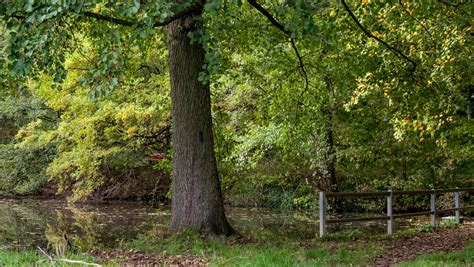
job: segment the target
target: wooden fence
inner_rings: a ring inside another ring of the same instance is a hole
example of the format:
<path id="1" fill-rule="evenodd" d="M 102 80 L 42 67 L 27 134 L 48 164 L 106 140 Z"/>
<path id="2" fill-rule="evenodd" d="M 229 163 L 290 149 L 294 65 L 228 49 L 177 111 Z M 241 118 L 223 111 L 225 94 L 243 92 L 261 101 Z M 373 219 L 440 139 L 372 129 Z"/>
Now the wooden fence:
<path id="1" fill-rule="evenodd" d="M 320 192 L 319 206 L 320 228 L 320 238 L 326 234 L 326 224 L 335 223 L 370 221 L 375 221 L 379 220 L 383 221 L 387 220 L 387 232 L 389 235 L 393 233 L 394 219 L 397 218 L 411 217 L 423 215 L 431 215 L 431 225 L 436 228 L 436 217 L 438 213 L 453 211 L 455 212 L 455 219 L 456 223 L 460 223 L 460 211 L 464 209 L 474 208 L 474 205 L 466 206 L 461 207 L 460 196 L 460 192 L 474 192 L 474 188 L 454 188 L 456 189 L 451 189 L 403 191 L 371 192 Z M 385 216 L 358 217 L 352 218 L 326 219 L 327 199 L 331 197 L 334 198 L 353 198 L 386 197 L 387 210 Z M 393 212 L 394 196 L 401 196 L 404 195 L 431 195 L 430 210 L 426 211 L 410 213 L 394 214 Z M 436 193 L 454 193 L 454 208 L 436 210 Z"/>

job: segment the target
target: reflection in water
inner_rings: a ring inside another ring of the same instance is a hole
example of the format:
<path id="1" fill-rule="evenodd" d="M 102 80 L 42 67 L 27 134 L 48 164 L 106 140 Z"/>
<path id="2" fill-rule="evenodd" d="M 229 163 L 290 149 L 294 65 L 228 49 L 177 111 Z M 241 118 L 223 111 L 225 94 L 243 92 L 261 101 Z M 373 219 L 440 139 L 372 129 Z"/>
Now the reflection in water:
<path id="1" fill-rule="evenodd" d="M 284 241 L 312 239 L 316 237 L 316 233 L 318 221 L 315 213 L 310 211 L 288 210 L 280 210 L 260 208 L 227 208 L 227 212 L 231 225 L 241 234 L 248 238 L 269 241 Z"/>
<path id="2" fill-rule="evenodd" d="M 0 200 L 0 247 L 12 248 L 17 247 L 37 247 L 49 248 L 53 252 L 62 253 L 65 246 L 85 250 L 101 247 L 111 247 L 116 246 L 121 242 L 133 239 L 141 232 L 149 230 L 151 226 L 151 222 L 160 216 L 168 216 L 166 212 L 158 213 L 151 207 L 135 203 L 120 203 L 93 205 L 89 204 L 69 205 L 65 202 L 54 200 Z"/>
<path id="3" fill-rule="evenodd" d="M 48 250 L 54 250 L 57 256 L 58 255 L 63 256 L 66 251 L 66 250 L 74 248 L 73 247 L 73 246 L 66 231 L 60 231 L 60 228 L 56 228 L 50 224 L 47 224 L 47 226 L 45 232 L 45 237 L 48 243 Z"/>
<path id="4" fill-rule="evenodd" d="M 55 200 L 26 200 L 0 200 L 0 248 L 31 247 L 39 246 L 43 248 L 48 248 L 51 253 L 62 254 L 65 249 L 88 250 L 109 247 L 116 247 L 123 243 L 135 239 L 140 234 L 153 232 L 155 236 L 166 236 L 169 213 L 168 208 L 158 209 L 139 203 L 121 202 L 94 204 L 83 204 L 69 205 L 65 201 Z M 277 210 L 258 208 L 248 208 L 226 207 L 229 220 L 238 232 L 250 239 L 280 242 L 298 241 L 316 238 L 319 224 L 316 212 L 310 212 L 290 210 Z M 328 231 L 353 230 L 371 232 L 384 233 L 386 228 L 385 222 L 371 222 L 367 223 L 350 223 L 339 225 L 328 225 Z M 398 229 L 418 223 L 427 218 L 395 221 Z"/>

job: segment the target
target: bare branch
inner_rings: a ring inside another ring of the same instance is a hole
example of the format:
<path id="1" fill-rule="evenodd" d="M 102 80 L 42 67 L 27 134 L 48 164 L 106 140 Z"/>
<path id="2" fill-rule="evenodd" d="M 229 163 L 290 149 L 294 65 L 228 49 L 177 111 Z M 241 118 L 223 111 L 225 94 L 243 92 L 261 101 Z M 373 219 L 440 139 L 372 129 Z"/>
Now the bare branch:
<path id="1" fill-rule="evenodd" d="M 52 264 L 54 264 L 54 260 L 52 256 L 48 255 L 45 251 L 38 246 L 38 248 L 37 246 L 38 250 L 48 258 Z"/>
<path id="2" fill-rule="evenodd" d="M 309 88 L 309 80 L 302 57 L 299 52 L 297 46 L 296 46 L 294 38 L 291 37 L 291 32 L 285 29 L 283 25 L 279 22 L 262 6 L 254 0 L 248 0 L 248 3 L 254 7 L 256 9 L 269 20 L 271 24 L 284 33 L 288 36 L 290 37 L 290 41 L 293 49 L 294 50 L 299 62 L 299 67 L 300 67 L 305 79 L 305 90 L 303 93 Z"/>
<path id="3" fill-rule="evenodd" d="M 413 59 L 412 59 L 407 56 L 402 52 L 398 49 L 393 46 L 392 46 L 380 38 L 374 35 L 367 29 L 363 26 L 350 9 L 345 0 L 341 0 L 341 2 L 346 10 L 357 25 L 369 38 L 372 38 L 382 44 L 396 55 L 399 57 L 403 58 L 408 61 L 412 64 L 412 71 L 416 70 L 417 64 Z"/>
<path id="4" fill-rule="evenodd" d="M 302 93 L 301 95 L 303 95 L 309 88 L 309 81 L 308 77 L 303 60 L 298 50 L 294 40 L 292 37 L 290 40 L 293 48 L 298 59 L 301 70 L 303 73 L 305 80 L 305 89 Z"/>
<path id="5" fill-rule="evenodd" d="M 248 3 L 251 5 L 261 13 L 277 28 L 286 34 L 288 35 L 291 33 L 287 30 L 285 30 L 284 26 L 280 23 L 264 8 L 254 0 L 248 0 Z"/>
<path id="6" fill-rule="evenodd" d="M 94 65 L 95 64 L 84 52 L 81 45 L 79 45 L 78 40 L 74 32 L 73 26 L 66 21 L 65 22 L 66 26 L 67 25 L 70 32 L 73 38 L 72 38 L 74 42 L 78 48 L 77 50 L 80 55 L 88 61 L 90 65 Z M 68 68 L 70 69 L 74 69 L 79 70 L 79 68 Z M 89 70 L 87 69 L 80 69 L 83 70 Z"/>
<path id="7" fill-rule="evenodd" d="M 83 266 L 93 266 L 100 267 L 103 265 L 92 263 L 90 263 L 82 261 L 65 259 L 55 259 L 51 256 L 49 255 L 42 249 L 38 246 L 38 250 L 46 257 L 48 258 L 48 259 L 51 263 L 54 266 L 56 262 L 62 262 L 75 264 L 79 264 Z"/>
<path id="8" fill-rule="evenodd" d="M 72 264 L 78 264 L 84 266 L 92 266 L 101 267 L 102 265 L 94 263 L 90 263 L 82 261 L 76 260 L 64 259 L 64 258 L 62 259 L 55 259 L 56 262 L 62 262 Z"/>
<path id="9" fill-rule="evenodd" d="M 432 35 L 428 28 L 419 20 L 412 15 L 410 14 L 412 13 L 408 11 L 410 10 L 405 9 L 405 7 L 403 1 L 404 0 L 399 0 L 399 3 L 402 8 L 406 10 L 405 11 L 404 13 L 408 15 L 411 19 L 418 23 L 425 31 L 429 36 L 432 40 Z"/>

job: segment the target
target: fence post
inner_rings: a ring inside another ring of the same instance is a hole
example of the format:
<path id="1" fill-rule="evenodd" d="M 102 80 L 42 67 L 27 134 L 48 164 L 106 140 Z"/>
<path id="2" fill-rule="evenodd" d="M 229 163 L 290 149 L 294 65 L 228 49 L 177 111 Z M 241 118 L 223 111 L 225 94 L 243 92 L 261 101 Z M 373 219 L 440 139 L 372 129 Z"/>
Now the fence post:
<path id="1" fill-rule="evenodd" d="M 387 234 L 390 235 L 393 233 L 393 192 L 391 188 L 388 192 L 389 192 L 389 195 L 387 197 L 387 216 L 389 217 L 387 221 Z"/>
<path id="2" fill-rule="evenodd" d="M 320 190 L 319 197 L 319 213 L 320 223 L 319 227 L 320 237 L 322 237 L 325 235 L 326 231 L 326 199 L 325 192 L 321 191 Z"/>
<path id="3" fill-rule="evenodd" d="M 432 192 L 430 193 L 431 197 L 431 225 L 434 229 L 436 226 L 436 196 L 435 189 L 432 189 Z"/>
<path id="4" fill-rule="evenodd" d="M 460 193 L 458 189 L 460 188 L 456 187 L 457 191 L 455 191 L 454 196 L 455 206 L 456 210 L 455 211 L 456 223 L 459 224 L 460 224 Z"/>

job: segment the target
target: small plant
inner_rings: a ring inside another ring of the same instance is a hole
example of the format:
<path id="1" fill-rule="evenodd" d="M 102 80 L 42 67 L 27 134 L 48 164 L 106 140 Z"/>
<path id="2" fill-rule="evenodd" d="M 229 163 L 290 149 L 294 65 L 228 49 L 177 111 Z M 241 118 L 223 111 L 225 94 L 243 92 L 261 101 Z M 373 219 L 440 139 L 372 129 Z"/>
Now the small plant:
<path id="1" fill-rule="evenodd" d="M 420 232 L 431 232 L 433 231 L 433 227 L 429 224 L 422 224 L 418 226 L 417 229 Z"/>
<path id="2" fill-rule="evenodd" d="M 451 219 L 447 220 L 442 220 L 439 225 L 440 228 L 450 228 L 458 226 L 458 225 L 454 219 Z"/>
<path id="3" fill-rule="evenodd" d="M 410 238 L 414 236 L 419 232 L 418 229 L 409 227 L 411 228 L 409 228 L 403 229 L 399 231 L 395 231 L 393 235 L 389 237 L 392 239 L 405 238 Z"/>

